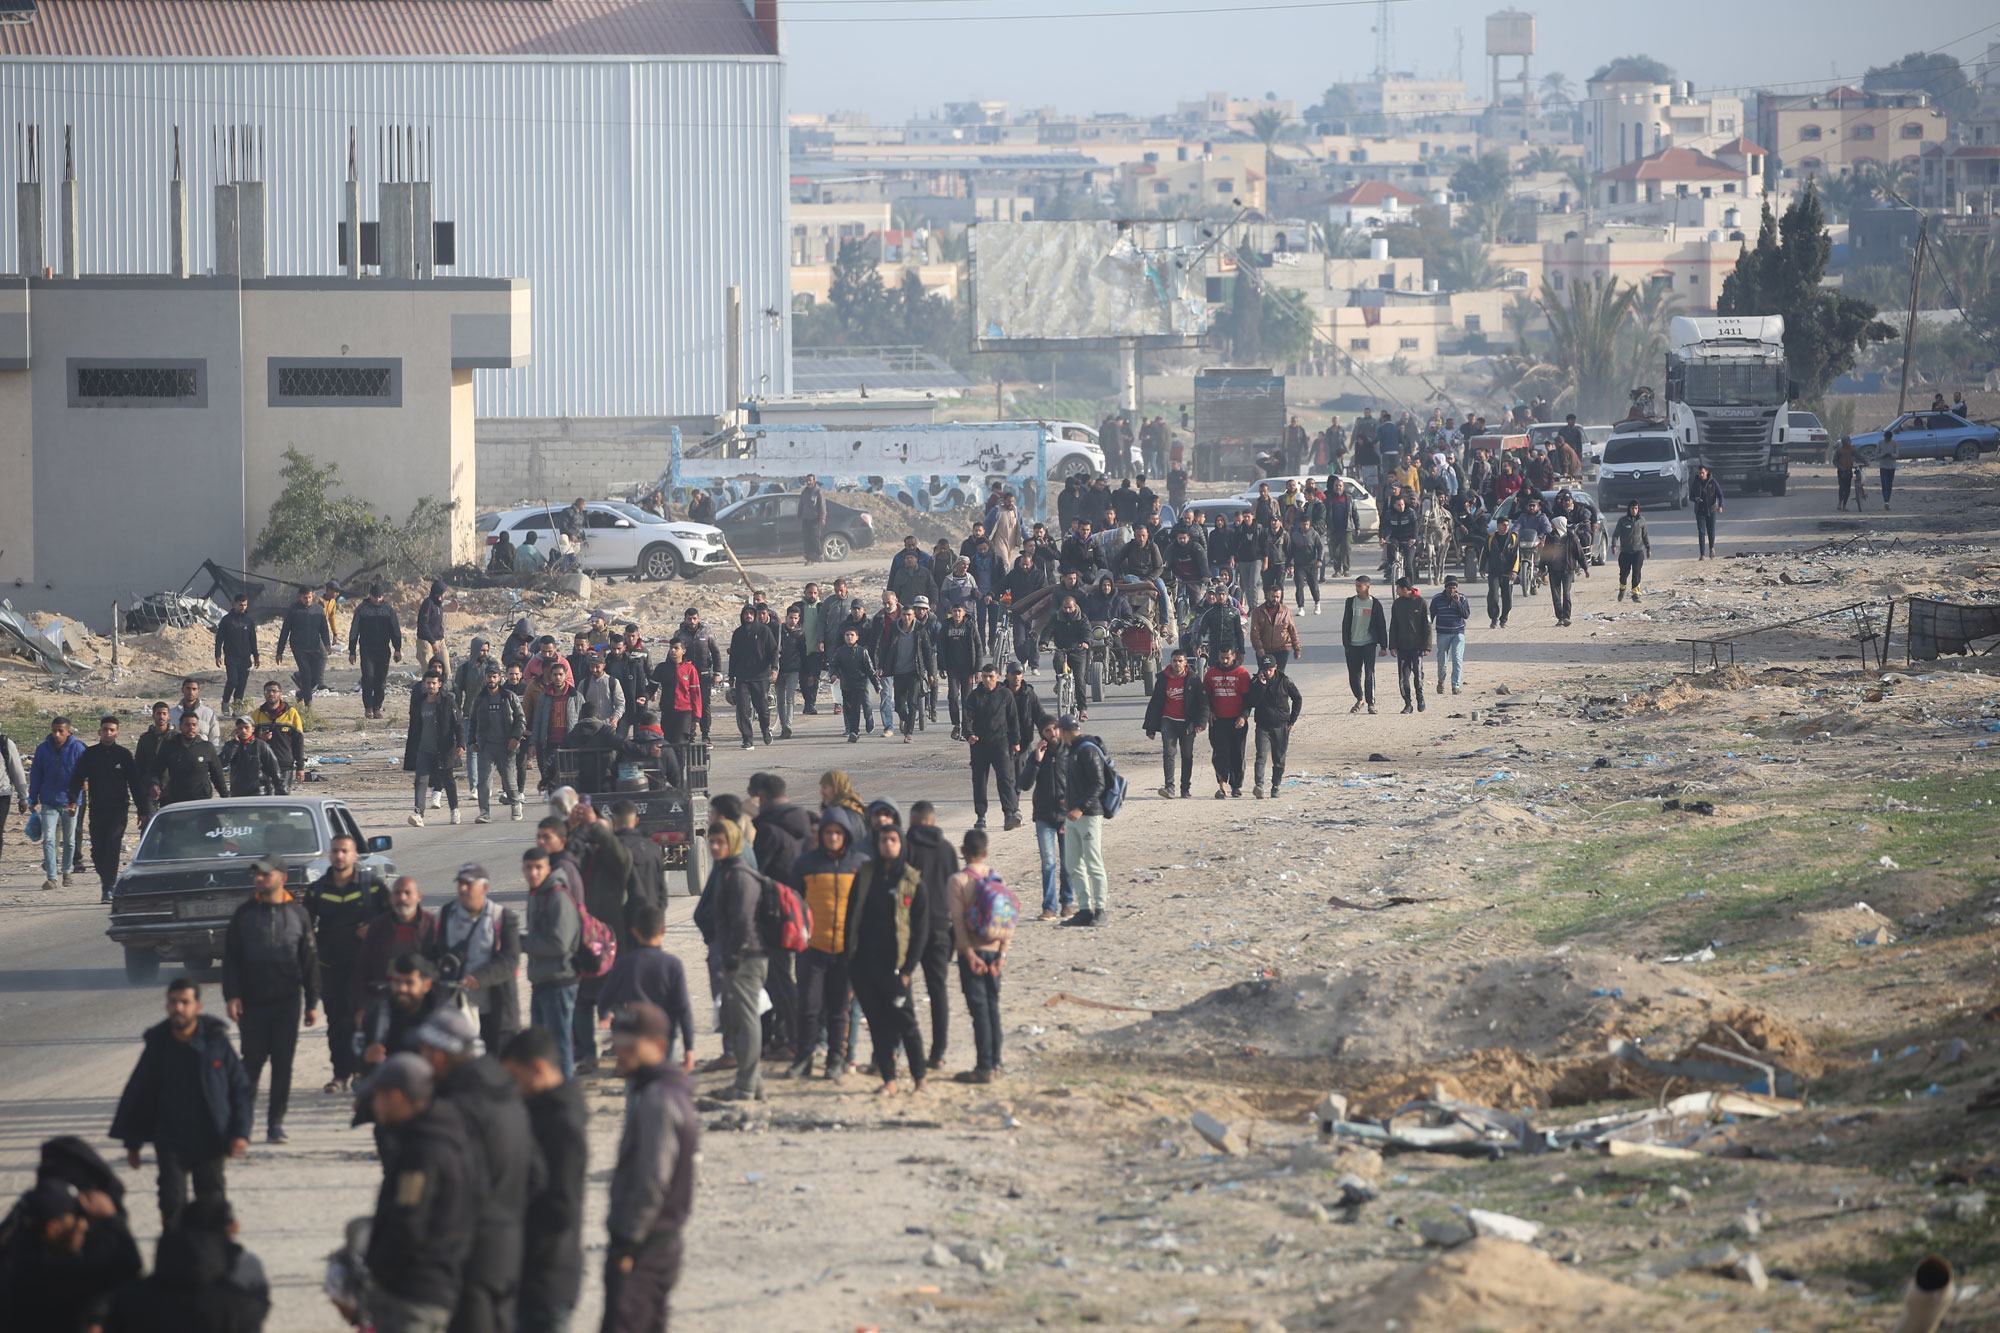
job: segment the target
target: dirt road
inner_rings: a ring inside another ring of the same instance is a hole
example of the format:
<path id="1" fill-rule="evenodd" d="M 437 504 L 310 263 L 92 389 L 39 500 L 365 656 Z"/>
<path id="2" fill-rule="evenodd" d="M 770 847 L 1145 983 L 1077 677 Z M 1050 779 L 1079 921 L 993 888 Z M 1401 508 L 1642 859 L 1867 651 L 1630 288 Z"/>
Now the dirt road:
<path id="1" fill-rule="evenodd" d="M 1421 1286 L 1419 1223 L 1471 1204 L 1542 1221 L 1544 1253 L 1582 1269 L 1550 1267 L 1551 1307 L 1517 1322 L 1502 1299 L 1493 1327 L 1579 1327 L 1591 1302 L 1655 1302 L 1647 1266 L 1715 1238 L 1748 1207 L 1761 1209 L 1770 1290 L 1700 1274 L 1667 1280 L 1695 1327 L 1823 1328 L 1898 1290 L 1914 1249 L 1955 1247 L 1984 1289 L 1966 1315 L 1996 1319 L 1993 1243 L 1961 1196 L 1990 1186 L 1990 1150 L 1975 1145 L 1965 1104 L 1995 1070 L 1991 1030 L 1994 862 L 1993 678 L 1946 669 L 1873 677 L 1837 628 L 1746 643 L 1739 673 L 1676 683 L 1680 635 L 1720 633 L 1902 590 L 1996 586 L 1996 469 L 1905 468 L 1894 514 L 1834 515 L 1828 473 L 1798 473 L 1790 496 L 1730 503 L 1718 562 L 1695 563 L 1690 518 L 1656 514 L 1645 603 L 1618 605 L 1606 570 L 1578 587 L 1575 626 L 1554 627 L 1545 597 L 1518 605 L 1506 631 L 1471 630 L 1465 692 L 1404 718 L 1385 663 L 1379 716 L 1349 716 L 1336 601 L 1301 622 L 1307 652 L 1292 671 L 1307 699 L 1282 800 L 1209 801 L 1203 744 L 1192 803 L 1162 801 L 1135 688 L 1090 709 L 1135 790 L 1107 837 L 1114 925 L 1094 932 L 1024 926 L 1005 988 L 1009 1079 L 979 1090 L 937 1081 L 923 1100 L 876 1101 L 864 1079 L 774 1087 L 762 1113 L 710 1117 L 679 1312 L 696 1328 L 1021 1327 L 1040 1322 L 1221 1328 L 1319 1326 L 1370 1282 Z M 1309 1109 L 1331 1087 L 1378 1111 L 1432 1088 L 1560 1119 L 1656 1092 L 1604 1056 L 1609 1035 L 1646 1036 L 1675 1051 L 1717 1023 L 1732 1026 L 1809 1082 L 1815 1109 L 1736 1133 L 1743 1153 L 1690 1164 L 1554 1156 L 1484 1164 L 1423 1154 L 1375 1160 L 1313 1147 Z M 14 824 L 0 868 L 0 1189 L 19 1189 L 38 1141 L 58 1132 L 100 1138 L 158 994 L 125 986 L 93 887 L 38 894 Z M 318 1286 L 321 1256 L 373 1196 L 373 1155 L 327 1096 L 324 1037 L 305 1034 L 290 1144 L 230 1168 L 231 1195 L 279 1290 L 274 1329 L 335 1328 Z M 716 790 L 738 790 L 756 768 L 782 772 L 805 800 L 822 768 L 847 767 L 866 797 L 937 800 L 948 829 L 970 821 L 967 771 L 941 724 L 916 744 L 844 743 L 824 713 L 776 750 L 717 748 Z M 404 829 L 399 727 L 334 746 L 355 759 L 336 779 L 439 901 L 458 862 L 482 857 L 505 885 L 523 839 L 515 826 Z M 593 1086 L 593 1265 L 619 1108 L 614 1081 Z M 996 834 L 996 868 L 1027 899 L 1036 880 L 1032 837 Z M 1197 1109 L 1232 1124 L 1246 1150 L 1219 1156 L 1188 1127 Z M 1382 1194 L 1339 1226 L 1337 1177 L 1353 1169 Z M 700 945 L 677 898 L 669 938 L 699 977 Z M 150 1170 L 132 1174 L 136 1228 L 155 1231 Z M 1903 946 L 1861 948 L 1864 899 Z M 970 1066 L 970 1037 L 956 993 L 950 1071 Z M 1713 816 L 1661 812 L 1664 797 L 1709 800 Z M 328 705 L 336 727 L 356 726 L 349 694 Z M 1715 962 L 1662 962 L 1713 942 Z M 1464 1263 L 1459 1287 L 1499 1280 Z"/>

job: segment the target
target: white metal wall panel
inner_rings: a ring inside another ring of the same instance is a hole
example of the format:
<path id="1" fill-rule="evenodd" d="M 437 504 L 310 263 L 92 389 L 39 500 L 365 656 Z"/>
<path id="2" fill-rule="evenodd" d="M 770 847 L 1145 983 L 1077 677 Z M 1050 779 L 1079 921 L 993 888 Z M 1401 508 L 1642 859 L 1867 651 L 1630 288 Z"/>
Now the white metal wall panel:
<path id="1" fill-rule="evenodd" d="M 173 128 L 181 129 L 195 271 L 213 268 L 212 186 L 225 178 L 211 133 L 232 125 L 257 125 L 263 135 L 270 273 L 333 274 L 349 126 L 357 132 L 364 221 L 376 216 L 375 184 L 386 177 L 379 136 L 387 125 L 413 126 L 432 135 L 436 218 L 457 223 L 456 275 L 528 278 L 532 284 L 534 358 L 525 370 L 475 372 L 480 416 L 577 417 L 711 414 L 723 410 L 725 288 L 743 287 L 744 392 L 789 393 L 788 161 L 783 64 L 776 60 L 611 58 L 502 61 L 0 61 L 0 161 L 18 162 L 21 124 L 41 126 L 49 262 L 57 262 L 55 189 L 62 172 L 62 127 L 73 125 L 81 200 L 81 265 L 85 273 L 159 273 L 167 268 L 167 197 Z M 0 209 L 0 267 L 13 268 L 16 220 L 12 207 Z"/>

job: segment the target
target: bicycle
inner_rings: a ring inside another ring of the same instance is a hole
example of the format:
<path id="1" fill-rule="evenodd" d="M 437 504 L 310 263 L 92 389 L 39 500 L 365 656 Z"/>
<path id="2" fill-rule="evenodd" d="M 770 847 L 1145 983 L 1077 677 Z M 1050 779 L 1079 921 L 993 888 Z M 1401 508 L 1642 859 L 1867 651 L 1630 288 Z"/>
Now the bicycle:
<path id="1" fill-rule="evenodd" d="M 1073 716 L 1077 714 L 1077 686 L 1067 653 L 1057 652 L 1056 657 L 1055 709 L 1058 716 Z"/>

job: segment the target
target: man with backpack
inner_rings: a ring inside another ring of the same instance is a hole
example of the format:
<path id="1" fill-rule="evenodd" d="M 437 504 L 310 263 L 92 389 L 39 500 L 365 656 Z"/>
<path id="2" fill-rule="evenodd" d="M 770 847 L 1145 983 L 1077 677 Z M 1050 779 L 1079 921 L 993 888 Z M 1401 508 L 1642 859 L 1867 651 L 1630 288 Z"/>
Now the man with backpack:
<path id="1" fill-rule="evenodd" d="M 1080 910 L 1068 920 L 1071 925 L 1095 926 L 1105 924 L 1108 881 L 1103 854 L 1102 825 L 1115 806 L 1113 769 L 1100 738 L 1082 736 L 1080 721 L 1068 714 L 1057 721 L 1066 754 L 1060 789 L 1065 811 L 1062 842 L 1064 867 L 1075 889 Z"/>
<path id="2" fill-rule="evenodd" d="M 522 854 L 522 873 L 527 887 L 526 928 L 522 943 L 531 991 L 530 1013 L 532 1025 L 547 1030 L 555 1044 L 556 1061 L 566 1081 L 575 1075 L 575 1050 L 573 1036 L 579 977 L 574 961 L 581 941 L 582 925 L 579 911 L 559 881 L 551 877 L 549 855 L 536 845 Z"/>
<path id="3" fill-rule="evenodd" d="M 954 1081 L 973 1084 L 989 1084 L 1005 1070 L 1002 1061 L 1002 1028 L 999 1010 L 1000 978 L 1019 911 L 1018 902 L 987 863 L 988 841 L 986 832 L 974 828 L 964 835 L 961 846 L 965 869 L 952 876 L 949 884 L 951 932 L 956 942 L 961 985 L 973 1028 L 976 1062 L 974 1069 L 954 1076 Z"/>
<path id="4" fill-rule="evenodd" d="M 551 795 L 551 810 L 565 821 L 565 847 L 577 864 L 583 889 L 582 906 L 588 932 L 590 919 L 614 931 L 623 929 L 631 910 L 644 900 L 632 884 L 632 857 L 611 828 L 573 788 L 562 787 Z M 579 979 L 573 1034 L 577 1063 L 593 1067 L 596 1059 L 596 1002 L 601 979 L 595 974 Z"/>
<path id="5" fill-rule="evenodd" d="M 930 924 L 930 938 L 924 944 L 919 960 L 930 1002 L 931 1040 L 925 1064 L 933 1072 L 942 1066 L 949 1030 L 948 973 L 953 952 L 949 881 L 960 869 L 956 852 L 942 836 L 932 802 L 921 800 L 910 806 L 908 835 L 905 840 L 905 858 L 918 870 L 926 905 L 926 918 Z"/>
<path id="6" fill-rule="evenodd" d="M 465 706 L 469 750 L 476 758 L 479 823 L 491 823 L 492 774 L 498 770 L 503 801 L 510 807 L 513 820 L 520 821 L 524 814 L 523 801 L 514 780 L 515 756 L 526 735 L 526 718 L 520 699 L 504 687 L 499 662 L 488 658 L 482 676 L 483 687 Z"/>
<path id="7" fill-rule="evenodd" d="M 1258 674 L 1251 680 L 1245 699 L 1245 708 L 1255 727 L 1255 751 L 1253 777 L 1253 797 L 1261 799 L 1265 795 L 1264 779 L 1267 757 L 1270 764 L 1270 797 L 1277 799 L 1283 780 L 1290 732 L 1302 713 L 1302 697 L 1297 687 L 1283 671 L 1281 663 L 1273 657 L 1260 658 Z"/>

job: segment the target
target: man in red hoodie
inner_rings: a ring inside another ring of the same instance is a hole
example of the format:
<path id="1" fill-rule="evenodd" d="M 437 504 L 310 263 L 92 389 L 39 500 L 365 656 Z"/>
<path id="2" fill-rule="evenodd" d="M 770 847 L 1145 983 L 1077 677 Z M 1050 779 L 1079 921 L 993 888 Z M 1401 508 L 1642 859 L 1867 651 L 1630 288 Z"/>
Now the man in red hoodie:
<path id="1" fill-rule="evenodd" d="M 1226 792 L 1240 799 L 1245 765 L 1245 744 L 1249 719 L 1247 703 L 1251 674 L 1241 665 L 1234 647 L 1225 647 L 1220 652 L 1216 664 L 1204 673 L 1203 688 L 1210 711 L 1209 733 L 1213 764 L 1218 783 L 1215 799 L 1223 799 Z"/>

